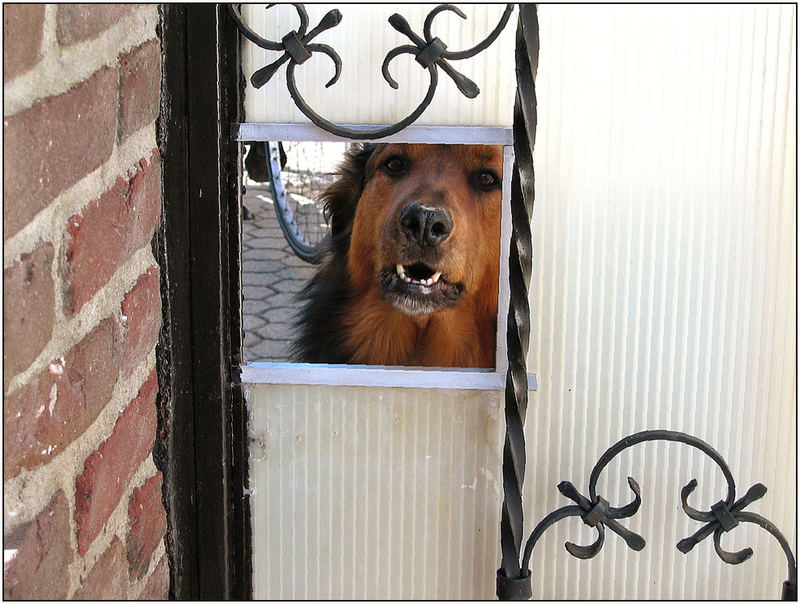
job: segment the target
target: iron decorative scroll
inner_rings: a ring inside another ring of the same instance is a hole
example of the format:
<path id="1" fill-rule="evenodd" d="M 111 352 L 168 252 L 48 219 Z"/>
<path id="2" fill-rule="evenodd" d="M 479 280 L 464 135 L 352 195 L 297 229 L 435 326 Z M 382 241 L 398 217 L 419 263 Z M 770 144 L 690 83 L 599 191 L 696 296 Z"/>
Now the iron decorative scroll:
<path id="1" fill-rule="evenodd" d="M 337 82 L 341 74 L 342 62 L 335 50 L 328 45 L 310 42 L 319 34 L 338 25 L 342 19 L 341 12 L 335 9 L 325 14 L 317 26 L 309 31 L 309 17 L 303 4 L 293 4 L 300 19 L 300 27 L 284 36 L 281 41 L 274 41 L 263 38 L 247 25 L 235 5 L 228 5 L 232 16 L 242 34 L 253 43 L 262 48 L 283 53 L 278 59 L 254 72 L 250 80 L 255 88 L 263 87 L 285 63 L 287 88 L 296 106 L 317 126 L 336 135 L 352 139 L 380 139 L 398 132 L 417 120 L 433 100 L 438 83 L 438 68 L 452 79 L 460 92 L 469 98 L 475 98 L 480 92 L 479 87 L 470 79 L 456 70 L 449 62 L 471 58 L 487 48 L 494 42 L 505 27 L 510 18 L 514 4 L 508 4 L 497 25 L 487 37 L 469 49 L 457 51 L 447 50 L 447 45 L 432 33 L 433 20 L 439 14 L 446 11 L 452 12 L 464 19 L 468 18 L 461 10 L 450 4 L 443 4 L 436 7 L 427 15 L 423 27 L 423 37 L 415 33 L 405 18 L 395 12 L 388 20 L 393 28 L 410 39 L 412 43 L 396 47 L 387 54 L 381 67 L 384 78 L 393 89 L 400 87 L 389 73 L 389 64 L 401 54 L 411 54 L 422 67 L 428 70 L 430 79 L 426 95 L 420 104 L 407 116 L 395 124 L 373 130 L 357 130 L 338 125 L 326 119 L 313 110 L 301 95 L 296 86 L 295 73 L 296 66 L 304 64 L 316 52 L 323 53 L 332 60 L 335 68 L 334 76 L 324 85 L 328 88 Z"/>
<path id="2" fill-rule="evenodd" d="M 682 490 L 680 494 L 683 510 L 691 519 L 707 523 L 690 536 L 679 541 L 677 549 L 686 555 L 697 544 L 712 534 L 715 550 L 719 557 L 728 564 L 740 564 L 754 555 L 750 547 L 737 552 L 727 552 L 721 546 L 720 537 L 743 522 L 756 524 L 770 533 L 778 542 L 786 555 L 788 566 L 788 579 L 782 583 L 782 600 L 797 600 L 797 570 L 795 558 L 786 539 L 773 523 L 755 513 L 744 511 L 745 507 L 764 496 L 768 489 L 761 483 L 752 486 L 741 498 L 736 499 L 736 487 L 730 470 L 721 455 L 704 441 L 683 433 L 663 430 L 640 432 L 620 440 L 604 453 L 591 472 L 589 482 L 589 497 L 583 496 L 572 483 L 565 481 L 558 484 L 558 490 L 576 504 L 562 507 L 547 515 L 534 529 L 526 543 L 521 565 L 521 575 L 530 580 L 529 563 L 534 546 L 548 528 L 564 518 L 579 516 L 588 526 L 597 529 L 597 539 L 592 545 L 584 546 L 568 542 L 564 546 L 570 554 L 581 559 L 592 558 L 600 552 L 605 540 L 605 527 L 620 536 L 631 549 L 638 551 L 646 547 L 644 538 L 621 525 L 618 520 L 633 516 L 639 509 L 642 500 L 639 486 L 633 478 L 628 477 L 628 484 L 635 497 L 631 503 L 619 508 L 610 506 L 608 501 L 597 495 L 597 481 L 603 470 L 616 455 L 637 444 L 649 441 L 671 441 L 689 445 L 703 452 L 715 462 L 724 475 L 727 485 L 727 495 L 707 511 L 696 510 L 688 504 L 688 498 L 698 484 L 693 478 Z"/>

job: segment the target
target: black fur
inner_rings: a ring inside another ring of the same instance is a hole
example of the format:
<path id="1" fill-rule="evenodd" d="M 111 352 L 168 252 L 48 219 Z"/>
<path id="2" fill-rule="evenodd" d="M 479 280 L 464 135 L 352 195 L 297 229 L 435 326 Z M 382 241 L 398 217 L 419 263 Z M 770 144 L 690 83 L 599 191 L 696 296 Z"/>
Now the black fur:
<path id="1" fill-rule="evenodd" d="M 297 297 L 303 303 L 295 327 L 298 334 L 291 347 L 292 360 L 299 362 L 345 364 L 353 362 L 345 348 L 341 328 L 344 313 L 351 303 L 352 297 L 347 265 L 347 256 L 356 208 L 365 184 L 367 162 L 376 146 L 371 144 L 352 147 L 347 153 L 339 171 L 339 179 L 322 194 L 326 216 L 330 225 L 330 233 L 320 268 Z"/>

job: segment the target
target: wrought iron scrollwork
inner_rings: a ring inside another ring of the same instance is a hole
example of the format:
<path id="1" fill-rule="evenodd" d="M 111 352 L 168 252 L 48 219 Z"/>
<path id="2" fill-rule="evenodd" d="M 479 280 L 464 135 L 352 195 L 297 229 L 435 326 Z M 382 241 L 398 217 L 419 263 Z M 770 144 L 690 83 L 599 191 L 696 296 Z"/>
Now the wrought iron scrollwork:
<path id="1" fill-rule="evenodd" d="M 239 29 L 247 39 L 264 49 L 283 52 L 280 58 L 254 72 L 250 80 L 255 88 L 263 87 L 276 73 L 286 63 L 287 89 L 296 106 L 316 125 L 331 133 L 350 139 L 380 139 L 398 132 L 417 120 L 433 100 L 438 83 L 439 68 L 452 79 L 461 93 L 470 98 L 475 98 L 480 92 L 479 87 L 470 79 L 453 68 L 449 62 L 473 57 L 490 46 L 497 38 L 507 24 L 513 10 L 513 4 L 508 4 L 499 22 L 487 37 L 471 48 L 459 51 L 447 50 L 447 45 L 432 33 L 433 20 L 439 14 L 445 11 L 453 12 L 465 20 L 467 16 L 458 8 L 449 4 L 439 5 L 428 14 L 424 23 L 422 37 L 415 33 L 405 18 L 395 12 L 388 20 L 394 29 L 408 37 L 413 44 L 401 45 L 390 51 L 384 59 L 381 70 L 384 78 L 392 88 L 397 89 L 398 85 L 389 72 L 390 62 L 401 54 L 411 54 L 422 67 L 428 70 L 430 79 L 427 92 L 421 103 L 407 116 L 395 124 L 372 130 L 357 130 L 334 124 L 320 115 L 311 108 L 297 89 L 295 78 L 295 67 L 304 63 L 316 52 L 324 53 L 334 62 L 335 74 L 325 86 L 330 87 L 338 81 L 342 67 L 342 61 L 334 49 L 324 44 L 311 44 L 312 39 L 322 32 L 336 26 L 341 22 L 342 16 L 338 9 L 329 11 L 315 28 L 308 32 L 309 21 L 308 14 L 302 4 L 293 4 L 298 14 L 301 24 L 297 31 L 291 31 L 279 41 L 268 40 L 260 36 L 246 24 L 235 5 L 229 5 L 230 12 Z"/>
<path id="2" fill-rule="evenodd" d="M 298 31 L 292 31 L 285 35 L 280 42 L 267 40 L 258 35 L 255 31 L 245 24 L 237 8 L 233 4 L 229 7 L 237 26 L 246 38 L 262 48 L 275 51 L 284 51 L 283 55 L 272 63 L 256 71 L 251 77 L 251 83 L 258 89 L 267 83 L 284 63 L 289 63 L 287 70 L 291 70 L 293 82 L 293 66 L 302 64 L 312 57 L 313 52 L 321 52 L 331 58 L 335 66 L 335 73 L 333 77 L 325 86 L 330 87 L 339 79 L 342 63 L 337 53 L 330 46 L 323 44 L 310 44 L 311 40 L 319 34 L 339 24 L 342 18 L 341 13 L 335 9 L 328 12 L 314 29 L 307 33 L 309 18 L 307 12 L 302 4 L 293 4 L 298 14 L 301 23 Z"/>
<path id="3" fill-rule="evenodd" d="M 732 553 L 723 550 L 720 544 L 721 534 L 732 530 L 742 522 L 754 523 L 768 531 L 781 545 L 788 561 L 788 578 L 783 584 L 782 599 L 797 600 L 797 570 L 795 558 L 786 539 L 772 523 L 757 514 L 744 511 L 745 507 L 763 497 L 767 491 L 766 487 L 759 483 L 751 487 L 742 498 L 735 500 L 735 485 L 731 472 L 721 455 L 704 441 L 679 432 L 657 430 L 640 432 L 623 439 L 608 449 L 601 457 L 590 474 L 589 496 L 584 498 L 570 482 L 562 482 L 557 486 L 560 492 L 577 504 L 562 507 L 548 515 L 535 527 L 526 544 L 521 565 L 521 574 L 529 576 L 529 564 L 534 545 L 548 528 L 564 518 L 576 516 L 598 531 L 598 538 L 592 545 L 584 546 L 566 542 L 565 547 L 571 555 L 585 559 L 595 557 L 602 549 L 606 527 L 624 539 L 628 546 L 637 551 L 645 548 L 645 540 L 639 535 L 622 526 L 617 520 L 635 515 L 641 505 L 641 494 L 637 482 L 629 477 L 627 482 L 634 494 L 634 501 L 620 508 L 611 507 L 605 499 L 597 495 L 596 488 L 598 479 L 602 471 L 613 458 L 622 451 L 639 443 L 650 441 L 669 441 L 687 444 L 698 449 L 715 461 L 726 479 L 728 490 L 726 497 L 713 505 L 709 511 L 699 511 L 688 505 L 688 498 L 697 486 L 697 481 L 693 479 L 682 489 L 680 494 L 683 510 L 691 519 L 708 523 L 692 535 L 678 542 L 677 547 L 685 555 L 698 543 L 713 533 L 715 550 L 723 561 L 730 564 L 740 564 L 754 554 L 751 548 Z"/>
<path id="4" fill-rule="evenodd" d="M 514 107 L 513 130 L 515 160 L 512 173 L 511 194 L 512 235 L 509 254 L 509 279 L 510 297 L 507 321 L 507 342 L 508 368 L 506 378 L 504 406 L 506 425 L 506 432 L 503 450 L 503 498 L 500 529 L 502 560 L 496 578 L 496 593 L 500 599 L 529 599 L 531 595 L 530 572 L 519 565 L 523 534 L 522 488 L 526 463 L 524 425 L 528 399 L 528 388 L 526 362 L 530 329 L 530 311 L 528 297 L 532 264 L 532 247 L 531 224 L 534 200 L 533 147 L 537 122 L 536 96 L 534 83 L 538 62 L 539 41 L 537 12 L 535 4 L 521 4 L 518 19 L 515 56 L 517 80 L 517 90 Z"/>

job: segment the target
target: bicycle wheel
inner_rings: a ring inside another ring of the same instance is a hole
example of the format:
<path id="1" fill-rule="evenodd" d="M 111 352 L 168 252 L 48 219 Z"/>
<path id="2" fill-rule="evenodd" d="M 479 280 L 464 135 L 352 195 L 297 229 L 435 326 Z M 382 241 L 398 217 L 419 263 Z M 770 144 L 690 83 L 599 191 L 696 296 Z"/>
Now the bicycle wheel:
<path id="1" fill-rule="evenodd" d="M 346 147 L 345 143 L 299 142 L 267 142 L 266 157 L 276 214 L 285 238 L 296 255 L 308 263 L 317 263 L 321 260 L 322 244 L 328 230 L 322 206 L 316 202 L 321 192 L 335 180 L 335 169 Z"/>

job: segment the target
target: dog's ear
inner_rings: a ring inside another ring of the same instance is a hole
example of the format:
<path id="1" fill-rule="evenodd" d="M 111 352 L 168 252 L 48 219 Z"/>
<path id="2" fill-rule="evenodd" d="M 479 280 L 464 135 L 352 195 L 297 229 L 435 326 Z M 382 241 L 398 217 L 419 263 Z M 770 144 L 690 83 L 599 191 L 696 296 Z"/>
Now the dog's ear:
<path id="1" fill-rule="evenodd" d="M 346 152 L 343 163 L 339 167 L 339 178 L 321 194 L 321 199 L 324 204 L 325 214 L 330 224 L 332 237 L 348 232 L 352 226 L 358 201 L 362 193 L 365 183 L 367 162 L 377 146 L 373 144 L 355 145 Z"/>

